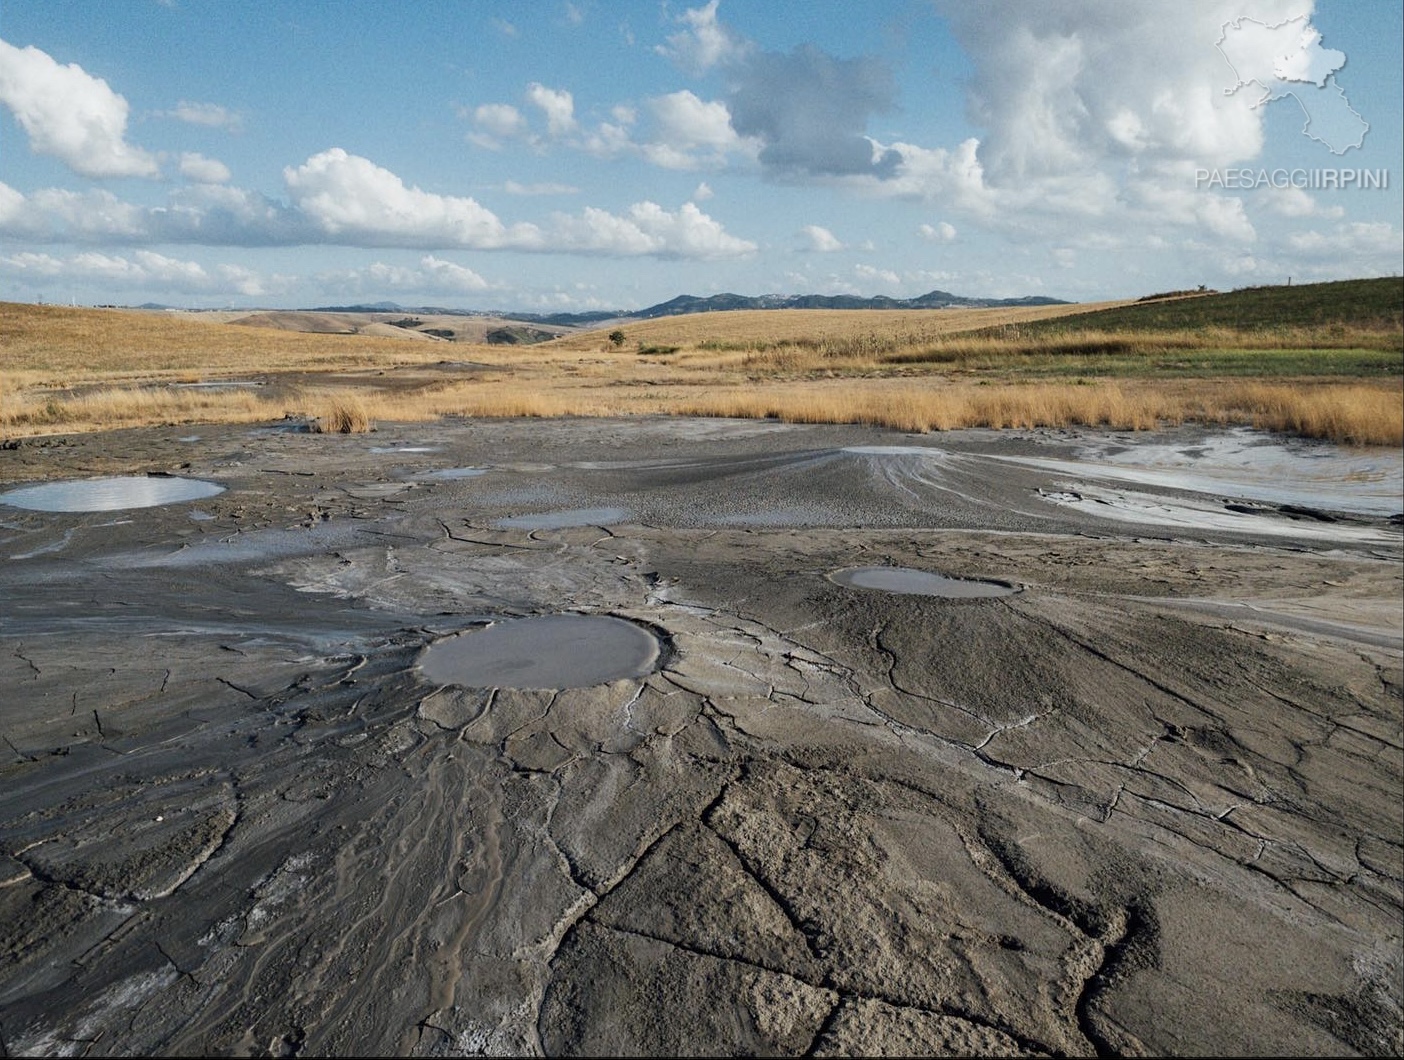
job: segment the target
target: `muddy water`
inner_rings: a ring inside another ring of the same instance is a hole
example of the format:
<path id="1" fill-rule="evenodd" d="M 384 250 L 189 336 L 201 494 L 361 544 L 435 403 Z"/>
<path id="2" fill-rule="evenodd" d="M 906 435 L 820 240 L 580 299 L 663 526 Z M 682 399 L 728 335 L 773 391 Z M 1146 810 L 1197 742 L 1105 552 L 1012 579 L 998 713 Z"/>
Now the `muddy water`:
<path id="1" fill-rule="evenodd" d="M 659 641 L 636 624 L 608 616 L 555 615 L 507 621 L 441 640 L 427 647 L 420 660 L 420 671 L 433 682 L 479 688 L 561 689 L 590 687 L 619 679 L 644 676 L 655 668 L 659 657 Z"/>
<path id="2" fill-rule="evenodd" d="M 853 588 L 866 589 L 898 594 L 922 595 L 954 599 L 984 599 L 1010 596 L 1020 591 L 1017 587 L 1001 582 L 985 580 L 954 578 L 916 569 L 901 567 L 863 567 L 842 569 L 829 574 L 830 579 L 838 584 Z"/>
<path id="3" fill-rule="evenodd" d="M 52 482 L 10 490 L 0 495 L 0 503 L 29 510 L 52 512 L 94 512 L 158 506 L 208 498 L 223 492 L 225 487 L 211 482 L 166 476 L 121 476 L 106 478 Z"/>

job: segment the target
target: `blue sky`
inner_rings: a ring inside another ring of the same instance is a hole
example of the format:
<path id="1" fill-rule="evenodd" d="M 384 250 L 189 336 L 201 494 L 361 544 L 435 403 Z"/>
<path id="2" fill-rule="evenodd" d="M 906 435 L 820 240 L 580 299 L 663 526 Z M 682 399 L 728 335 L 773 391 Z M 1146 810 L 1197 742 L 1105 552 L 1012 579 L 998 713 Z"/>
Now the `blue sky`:
<path id="1" fill-rule="evenodd" d="M 369 2 L 365 0 L 5 0 L 0 17 L 0 300 L 217 306 L 307 306 L 369 301 L 542 311 L 640 308 L 682 293 L 849 293 L 910 297 L 936 288 L 972 296 L 1044 295 L 1090 301 L 1201 285 L 1217 287 L 1397 274 L 1401 271 L 1401 10 L 1395 0 L 1146 0 L 943 0 L 637 2 Z M 1386 187 L 1323 187 L 1346 171 L 1388 181 Z"/>

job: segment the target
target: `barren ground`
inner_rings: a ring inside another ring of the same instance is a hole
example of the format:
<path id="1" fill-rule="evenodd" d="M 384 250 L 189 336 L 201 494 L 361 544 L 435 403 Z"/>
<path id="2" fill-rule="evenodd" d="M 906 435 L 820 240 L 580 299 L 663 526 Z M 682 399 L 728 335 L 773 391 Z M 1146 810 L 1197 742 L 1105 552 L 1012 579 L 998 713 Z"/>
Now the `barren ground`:
<path id="1" fill-rule="evenodd" d="M 1158 444 L 1193 464 L 1223 439 L 1201 429 L 1121 437 L 1066 431 L 909 436 L 874 429 L 646 418 L 415 424 L 358 436 L 309 435 L 286 425 L 165 428 L 31 440 L 0 453 L 0 486 L 97 475 L 169 473 L 227 486 L 217 497 L 160 507 L 81 513 L 0 510 L 0 1055 L 617 1053 L 1400 1054 L 1404 867 L 1400 511 L 1103 476 L 1086 457 Z M 480 688 L 428 680 L 416 660 L 440 638 L 563 611 L 621 617 L 659 638 L 656 671 L 586 688 Z M 1020 591 L 995 599 L 947 599 L 844 587 L 829 575 L 862 565 L 998 580 Z M 1295 445 L 1294 460 L 1327 459 L 1330 447 Z"/>

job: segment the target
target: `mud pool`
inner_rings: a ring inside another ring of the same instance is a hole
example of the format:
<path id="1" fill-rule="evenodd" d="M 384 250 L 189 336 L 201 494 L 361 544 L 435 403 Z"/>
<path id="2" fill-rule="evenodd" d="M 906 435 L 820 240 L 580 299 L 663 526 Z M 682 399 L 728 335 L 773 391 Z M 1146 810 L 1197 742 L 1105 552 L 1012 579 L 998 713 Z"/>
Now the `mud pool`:
<path id="1" fill-rule="evenodd" d="M 607 616 L 575 615 L 549 615 L 495 623 L 484 629 L 457 634 L 428 646 L 418 662 L 423 675 L 435 683 L 483 688 L 540 689 L 586 688 L 626 678 L 641 678 L 654 669 L 659 657 L 659 643 L 652 635 L 634 624 Z"/>
<path id="2" fill-rule="evenodd" d="M 7 490 L 0 494 L 0 505 L 45 512 L 98 512 L 159 506 L 208 498 L 223 492 L 224 487 L 214 483 L 168 476 L 115 476 L 103 478 L 50 482 Z"/>
<path id="3" fill-rule="evenodd" d="M 605 1054 L 1398 1055 L 1404 1048 L 1404 665 L 1401 455 L 1186 428 L 1157 434 L 962 431 L 936 435 L 752 421 L 647 419 L 384 424 L 373 436 L 320 435 L 283 425 L 154 429 L 30 440 L 0 451 L 0 1046 L 6 1055 L 319 1055 Z M 36 510 L 13 500 L 104 476 L 140 493 L 198 483 L 213 492 L 108 508 Z"/>

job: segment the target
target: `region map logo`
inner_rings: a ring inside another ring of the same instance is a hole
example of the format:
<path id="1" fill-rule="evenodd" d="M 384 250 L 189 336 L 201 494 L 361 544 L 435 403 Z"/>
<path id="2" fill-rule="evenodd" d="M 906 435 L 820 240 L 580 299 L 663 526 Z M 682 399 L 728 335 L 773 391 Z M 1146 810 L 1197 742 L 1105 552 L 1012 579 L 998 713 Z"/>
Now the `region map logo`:
<path id="1" fill-rule="evenodd" d="M 1335 75 L 1345 66 L 1345 53 L 1321 47 L 1321 35 L 1303 14 L 1273 26 L 1245 16 L 1224 24 L 1217 46 L 1236 75 L 1238 81 L 1226 90 L 1226 94 L 1262 92 L 1251 105 L 1255 107 L 1294 98 L 1306 117 L 1301 132 L 1337 155 L 1361 146 L 1369 125 L 1351 106 Z"/>
<path id="2" fill-rule="evenodd" d="M 1233 72 L 1234 81 L 1225 88 L 1225 95 L 1246 97 L 1253 109 L 1293 99 L 1305 118 L 1300 132 L 1336 156 L 1361 147 L 1370 126 L 1350 104 L 1344 88 L 1336 80 L 1346 63 L 1345 52 L 1323 47 L 1321 34 L 1312 26 L 1306 13 L 1274 24 L 1245 16 L 1224 23 L 1215 45 Z M 1196 169 L 1195 185 L 1224 188 L 1287 187 L 1319 189 L 1388 188 L 1388 170 L 1336 168 L 1302 169 L 1242 169 Z"/>

